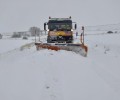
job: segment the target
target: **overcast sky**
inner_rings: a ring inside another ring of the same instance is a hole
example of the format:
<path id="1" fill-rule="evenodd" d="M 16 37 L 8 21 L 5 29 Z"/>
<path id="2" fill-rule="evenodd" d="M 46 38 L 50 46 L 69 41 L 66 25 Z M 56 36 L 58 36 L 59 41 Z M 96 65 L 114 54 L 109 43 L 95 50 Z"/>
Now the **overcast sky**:
<path id="1" fill-rule="evenodd" d="M 96 25 L 111 24 L 120 23 L 120 0 L 0 0 L 0 32 L 6 32 L 21 31 L 25 31 L 29 29 L 29 27 L 36 26 L 41 28 L 42 30 L 43 28 L 43 23 L 47 21 L 49 16 L 54 17 L 67 17 L 72 16 L 72 19 L 77 22 L 79 26 L 82 25 L 88 26 L 87 25 L 91 26 Z"/>

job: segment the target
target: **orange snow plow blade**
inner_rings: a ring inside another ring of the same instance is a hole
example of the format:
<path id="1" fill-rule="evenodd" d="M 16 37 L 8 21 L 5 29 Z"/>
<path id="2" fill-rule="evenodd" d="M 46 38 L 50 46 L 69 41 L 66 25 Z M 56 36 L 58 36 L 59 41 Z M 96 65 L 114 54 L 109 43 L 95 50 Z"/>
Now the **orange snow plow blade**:
<path id="1" fill-rule="evenodd" d="M 79 44 L 65 43 L 35 43 L 36 47 L 37 50 L 41 49 L 41 48 L 53 50 L 57 51 L 60 50 L 65 50 L 74 52 L 79 54 L 85 57 L 87 56 L 88 48 L 88 47 L 83 44 Z"/>

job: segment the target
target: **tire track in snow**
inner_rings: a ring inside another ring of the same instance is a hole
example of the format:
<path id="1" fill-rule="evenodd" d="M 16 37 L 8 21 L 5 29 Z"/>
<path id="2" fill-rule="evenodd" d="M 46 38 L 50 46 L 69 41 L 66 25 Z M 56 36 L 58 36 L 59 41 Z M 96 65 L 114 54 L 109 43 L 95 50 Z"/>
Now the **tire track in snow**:
<path id="1" fill-rule="evenodd" d="M 120 92 L 120 78 L 114 77 L 116 76 L 112 73 L 111 73 L 109 69 L 107 69 L 104 63 L 100 63 L 99 61 L 100 64 L 99 65 L 94 62 L 98 62 L 96 61 L 90 60 L 91 63 L 92 61 L 91 65 L 92 63 L 91 68 L 102 80 L 104 80 L 105 83 L 109 85 L 108 86 L 115 92 L 113 93 L 117 93 L 119 96 Z"/>
<path id="2" fill-rule="evenodd" d="M 63 94 L 62 87 L 62 82 L 60 78 L 61 72 L 57 66 L 55 66 L 57 65 L 53 63 L 56 63 L 52 60 L 48 60 L 47 62 L 49 65 L 50 66 L 46 65 L 48 66 L 44 66 L 44 76 L 45 74 L 44 78 L 44 82 L 45 84 L 42 91 L 43 91 L 42 96 L 43 99 L 44 97 L 44 100 L 65 100 L 63 99 L 63 95 L 62 92 Z M 55 55 L 51 52 L 53 51 L 47 51 L 50 52 L 48 56 L 51 58 L 53 58 L 51 57 Z"/>

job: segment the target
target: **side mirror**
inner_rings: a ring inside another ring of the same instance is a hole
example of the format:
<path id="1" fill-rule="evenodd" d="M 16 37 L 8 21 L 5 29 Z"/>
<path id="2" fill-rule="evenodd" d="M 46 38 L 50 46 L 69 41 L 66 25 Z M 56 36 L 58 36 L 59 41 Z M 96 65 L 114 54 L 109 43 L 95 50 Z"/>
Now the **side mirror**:
<path id="1" fill-rule="evenodd" d="M 75 29 L 77 29 L 77 24 L 75 24 Z"/>
<path id="2" fill-rule="evenodd" d="M 46 23 L 44 23 L 44 29 L 46 32 Z"/>

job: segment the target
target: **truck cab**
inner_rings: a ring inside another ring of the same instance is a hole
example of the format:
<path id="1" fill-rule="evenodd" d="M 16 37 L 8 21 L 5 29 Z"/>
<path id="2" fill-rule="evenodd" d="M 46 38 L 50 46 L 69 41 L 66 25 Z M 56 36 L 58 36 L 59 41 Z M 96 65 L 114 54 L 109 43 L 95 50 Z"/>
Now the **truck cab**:
<path id="1" fill-rule="evenodd" d="M 75 22 L 74 21 L 75 25 L 73 30 L 73 26 L 73 23 L 71 19 L 71 17 L 67 18 L 53 18 L 49 17 L 49 21 L 45 23 L 44 24 L 44 30 L 47 31 L 48 31 L 47 42 L 48 43 L 52 43 L 59 42 L 57 43 L 61 42 L 72 43 L 73 41 L 73 31 L 75 28 L 76 30 L 77 26 Z M 46 30 L 46 25 L 48 25 L 47 29 Z"/>

